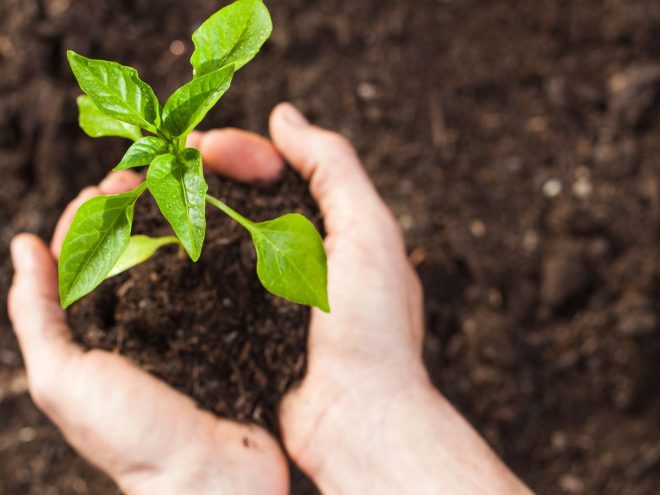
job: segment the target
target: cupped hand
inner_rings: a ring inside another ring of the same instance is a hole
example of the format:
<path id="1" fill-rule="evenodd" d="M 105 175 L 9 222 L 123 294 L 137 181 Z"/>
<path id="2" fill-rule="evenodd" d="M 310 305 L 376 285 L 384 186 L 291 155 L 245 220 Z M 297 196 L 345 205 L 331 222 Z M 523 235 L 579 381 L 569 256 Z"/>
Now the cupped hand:
<path id="1" fill-rule="evenodd" d="M 515 494 L 528 492 L 491 451 L 485 443 L 430 383 L 422 361 L 423 315 L 422 292 L 418 278 L 407 259 L 403 237 L 397 222 L 374 188 L 350 143 L 339 135 L 311 125 L 292 105 L 282 104 L 275 109 L 270 119 L 270 131 L 275 146 L 287 160 L 309 183 L 311 193 L 319 205 L 324 217 L 328 257 L 330 314 L 313 309 L 308 344 L 308 371 L 300 387 L 289 394 L 281 406 L 280 417 L 285 445 L 290 455 L 317 483 L 325 494 L 341 493 L 418 494 Z"/>
<path id="2" fill-rule="evenodd" d="M 141 179 L 132 172 L 111 173 L 99 186 L 85 189 L 65 210 L 56 228 L 50 250 L 36 236 L 21 234 L 12 241 L 11 250 L 15 274 L 9 298 L 9 311 L 27 368 L 30 390 L 33 400 L 58 427 L 69 442 L 85 457 L 112 477 L 126 494 L 288 494 L 288 470 L 285 458 L 275 439 L 262 429 L 218 418 L 197 408 L 193 401 L 135 366 L 119 355 L 97 350 L 85 352 L 73 342 L 64 312 L 59 306 L 56 263 L 63 239 L 77 209 L 85 201 L 98 194 L 116 194 L 136 187 Z M 208 169 L 244 180 L 271 180 L 282 170 L 282 159 L 263 138 L 236 130 L 223 130 L 203 135 L 192 135 L 191 142 L 201 147 Z"/>

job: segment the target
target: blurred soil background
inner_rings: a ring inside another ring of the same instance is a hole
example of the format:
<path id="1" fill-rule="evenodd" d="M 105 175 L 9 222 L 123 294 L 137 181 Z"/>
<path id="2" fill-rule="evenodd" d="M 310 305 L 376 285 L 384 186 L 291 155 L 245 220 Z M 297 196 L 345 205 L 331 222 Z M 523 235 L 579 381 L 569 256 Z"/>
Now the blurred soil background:
<path id="1" fill-rule="evenodd" d="M 563 1 L 485 0 L 280 0 L 268 2 L 276 25 L 274 35 L 260 56 L 238 75 L 231 90 L 204 123 L 205 127 L 235 126 L 265 133 L 268 113 L 281 100 L 293 100 L 318 124 L 341 131 L 355 143 L 381 193 L 398 216 L 426 290 L 427 316 L 426 361 L 434 381 L 516 472 L 537 492 L 547 494 L 654 494 L 660 485 L 660 355 L 658 243 L 660 223 L 660 3 L 652 0 Z M 191 31 L 225 2 L 202 0 L 4 0 L 0 1 L 0 299 L 4 301 L 12 274 L 6 245 L 15 233 L 28 230 L 49 239 L 60 210 L 82 187 L 99 181 L 121 156 L 126 143 L 115 139 L 91 140 L 78 129 L 75 99 L 79 92 L 66 64 L 66 49 L 135 66 L 162 98 L 190 78 Z M 116 494 L 115 486 L 73 453 L 28 398 L 19 354 L 4 309 L 0 313 L 0 495 Z"/>

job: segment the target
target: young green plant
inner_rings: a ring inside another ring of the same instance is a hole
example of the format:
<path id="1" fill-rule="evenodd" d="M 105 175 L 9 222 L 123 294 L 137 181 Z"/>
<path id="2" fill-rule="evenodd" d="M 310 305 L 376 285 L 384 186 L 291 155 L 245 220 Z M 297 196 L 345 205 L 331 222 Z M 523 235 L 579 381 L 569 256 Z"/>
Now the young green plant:
<path id="1" fill-rule="evenodd" d="M 64 308 L 95 289 L 104 279 L 118 274 L 150 258 L 163 245 L 180 244 L 194 262 L 200 258 L 206 230 L 206 203 L 214 206 L 244 227 L 251 236 L 257 255 L 257 274 L 265 288 L 276 295 L 297 303 L 313 306 L 329 311 L 327 291 L 327 260 L 321 236 L 309 220 L 298 214 L 288 214 L 270 221 L 256 222 L 249 220 L 218 199 L 208 195 L 199 150 L 185 147 L 186 138 L 228 89 L 236 72 L 254 57 L 271 34 L 272 25 L 269 13 L 262 0 L 238 0 L 211 16 L 193 35 L 195 49 L 191 59 L 193 79 L 173 93 L 162 107 L 152 88 L 140 79 L 135 69 L 109 61 L 88 59 L 70 50 L 67 55 L 73 72 L 85 95 L 78 98 L 80 127 L 91 137 L 112 136 L 124 137 L 134 141 L 115 170 L 147 166 L 146 181 L 134 190 L 120 194 L 94 197 L 80 207 L 64 240 L 59 261 L 59 287 L 61 303 Z M 175 236 L 156 238 L 140 235 L 131 236 L 135 202 L 146 190 L 152 195 L 162 213 L 173 229 Z"/>

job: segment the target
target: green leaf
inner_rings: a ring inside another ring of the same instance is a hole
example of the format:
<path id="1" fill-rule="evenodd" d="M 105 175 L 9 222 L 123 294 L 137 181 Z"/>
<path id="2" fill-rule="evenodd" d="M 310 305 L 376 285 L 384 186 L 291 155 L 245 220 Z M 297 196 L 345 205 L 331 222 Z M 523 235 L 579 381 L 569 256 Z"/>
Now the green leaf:
<path id="1" fill-rule="evenodd" d="M 187 134 L 194 129 L 207 113 L 218 101 L 230 86 L 234 71 L 233 67 L 229 66 L 209 73 L 194 79 L 179 89 L 168 99 L 163 110 L 163 121 L 162 128 L 175 138 Z"/>
<path id="2" fill-rule="evenodd" d="M 322 238 L 312 223 L 300 214 L 288 214 L 274 220 L 255 224 L 250 231 L 258 255 L 257 270 L 258 276 L 265 288 L 274 294 L 296 303 L 319 307 L 326 312 L 330 312 L 327 290 L 327 258 Z"/>
<path id="3" fill-rule="evenodd" d="M 153 161 L 148 171 L 146 182 L 161 211 L 172 227 L 186 250 L 193 261 L 197 261 L 200 256 L 206 229 L 205 206 L 205 195 L 208 188 L 203 176 L 202 163 L 199 151 L 190 148 L 183 150 L 178 158 L 170 154 L 161 155 Z"/>
<path id="4" fill-rule="evenodd" d="M 257 252 L 257 274 L 264 287 L 272 293 L 295 303 L 315 306 L 326 312 L 330 311 L 327 289 L 327 257 L 321 236 L 311 222 L 304 216 L 297 214 L 288 214 L 273 220 L 257 223 L 250 221 L 217 199 L 207 195 L 207 201 L 231 217 L 247 229 L 250 233 Z"/>
<path id="5" fill-rule="evenodd" d="M 110 117 L 101 112 L 96 106 L 89 96 L 82 95 L 77 98 L 77 103 L 79 111 L 79 124 L 83 131 L 89 136 L 94 138 L 110 136 L 127 138 L 136 141 L 143 137 L 139 127 L 132 125 Z"/>
<path id="6" fill-rule="evenodd" d="M 179 244 L 177 237 L 166 237 L 154 238 L 143 235 L 136 235 L 131 237 L 128 246 L 107 276 L 109 278 L 117 275 L 144 262 L 154 255 L 157 250 L 161 247 L 170 244 Z"/>
<path id="7" fill-rule="evenodd" d="M 129 148 L 119 164 L 114 169 L 115 171 L 128 169 L 136 167 L 149 165 L 157 156 L 164 154 L 167 150 L 167 143 L 161 139 L 156 137 L 148 136 L 142 138 L 136 142 Z"/>
<path id="8" fill-rule="evenodd" d="M 267 8 L 261 0 L 238 0 L 214 14 L 199 27 L 192 37 L 195 47 L 191 60 L 196 78 L 218 69 L 233 64 L 237 70 L 250 61 L 259 51 L 272 32 L 272 22 Z"/>
<path id="9" fill-rule="evenodd" d="M 64 240 L 59 262 L 59 288 L 61 303 L 64 309 L 93 290 L 102 282 L 125 250 L 129 242 L 133 214 L 134 204 L 146 187 L 143 183 L 133 191 L 115 195 L 95 197 L 86 202 L 78 209 L 71 226 Z"/>
<path id="10" fill-rule="evenodd" d="M 81 88 L 93 101 L 98 109 L 109 116 L 127 123 L 135 125 L 154 133 L 159 123 L 159 104 L 152 88 L 140 79 L 135 69 L 112 62 L 101 60 L 89 59 L 68 50 L 67 55 L 72 70 Z"/>

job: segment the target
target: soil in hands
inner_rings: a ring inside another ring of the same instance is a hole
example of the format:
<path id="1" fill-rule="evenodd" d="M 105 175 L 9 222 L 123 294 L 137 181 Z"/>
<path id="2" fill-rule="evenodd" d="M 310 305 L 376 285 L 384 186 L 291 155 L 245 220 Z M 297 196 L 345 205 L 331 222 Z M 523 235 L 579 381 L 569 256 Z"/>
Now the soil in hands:
<path id="1" fill-rule="evenodd" d="M 248 233 L 223 213 L 209 206 L 207 210 L 207 235 L 201 259 L 195 264 L 176 246 L 165 247 L 149 261 L 105 283 L 90 295 L 72 306 L 68 314 L 77 339 L 85 346 L 119 352 L 197 401 L 200 406 L 223 416 L 264 426 L 276 433 L 278 429 L 276 412 L 280 397 L 304 375 L 309 308 L 290 303 L 265 291 L 256 276 L 256 255 Z M 318 221 L 315 206 L 309 197 L 306 185 L 293 171 L 287 170 L 284 179 L 272 186 L 256 188 L 213 177 L 209 178 L 210 193 L 256 221 L 271 219 L 289 212 L 298 212 Z M 171 235 L 171 229 L 150 196 L 144 194 L 136 206 L 133 232 L 152 235 Z"/>

